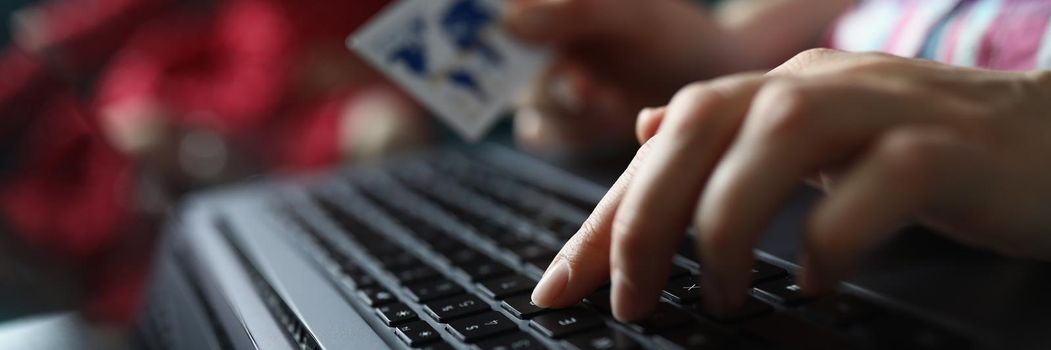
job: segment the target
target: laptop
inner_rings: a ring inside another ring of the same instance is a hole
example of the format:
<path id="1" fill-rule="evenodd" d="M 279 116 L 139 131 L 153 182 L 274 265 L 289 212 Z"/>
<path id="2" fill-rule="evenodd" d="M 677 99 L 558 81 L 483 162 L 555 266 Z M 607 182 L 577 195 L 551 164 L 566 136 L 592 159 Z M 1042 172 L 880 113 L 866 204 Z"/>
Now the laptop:
<path id="1" fill-rule="evenodd" d="M 607 178 L 584 178 L 500 145 L 484 145 L 441 149 L 310 177 L 259 181 L 194 196 L 175 213 L 159 255 L 145 306 L 136 328 L 136 344 L 151 349 L 834 349 L 1051 349 L 1051 267 L 1044 263 L 1009 259 L 956 245 L 915 226 L 870 257 L 855 278 L 840 284 L 835 293 L 819 298 L 803 298 L 793 279 L 803 217 L 818 194 L 803 189 L 774 221 L 756 253 L 751 296 L 743 308 L 731 314 L 713 315 L 703 310 L 697 282 L 704 270 L 693 251 L 692 236 L 685 236 L 655 314 L 645 321 L 624 324 L 611 318 L 608 289 L 600 289 L 576 306 L 558 310 L 541 309 L 530 303 L 529 294 L 560 246 L 574 233 L 606 190 Z"/>

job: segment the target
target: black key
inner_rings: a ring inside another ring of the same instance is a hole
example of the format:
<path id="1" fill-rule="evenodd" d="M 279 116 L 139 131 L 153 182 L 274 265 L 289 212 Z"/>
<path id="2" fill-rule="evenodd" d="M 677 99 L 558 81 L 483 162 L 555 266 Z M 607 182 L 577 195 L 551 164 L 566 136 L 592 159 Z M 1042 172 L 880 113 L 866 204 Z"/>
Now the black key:
<path id="1" fill-rule="evenodd" d="M 759 283 L 787 275 L 787 271 L 781 268 L 765 262 L 757 260 L 752 270 L 753 283 Z"/>
<path id="2" fill-rule="evenodd" d="M 697 276 L 687 276 L 671 280 L 667 284 L 662 294 L 673 301 L 680 304 L 691 304 L 697 302 L 700 298 L 701 288 Z"/>
<path id="3" fill-rule="evenodd" d="M 511 270 L 499 262 L 487 258 L 483 258 L 464 264 L 460 267 L 468 276 L 472 282 L 476 282 L 507 274 L 511 272 Z"/>
<path id="4" fill-rule="evenodd" d="M 479 234 L 490 237 L 497 237 L 505 235 L 509 235 L 506 228 L 502 224 L 486 219 L 476 218 L 472 218 L 468 224 L 472 225 Z"/>
<path id="5" fill-rule="evenodd" d="M 531 292 L 535 286 L 536 282 L 526 277 L 519 275 L 513 275 L 511 276 L 494 279 L 480 283 L 479 286 L 485 294 L 491 298 L 499 299 L 501 300 L 507 297 L 522 293 Z"/>
<path id="6" fill-rule="evenodd" d="M 623 332 L 616 330 L 607 328 L 570 337 L 566 339 L 566 344 L 570 349 L 579 350 L 633 350 L 642 348 L 640 344 Z"/>
<path id="7" fill-rule="evenodd" d="M 394 254 L 375 257 L 381 264 L 388 269 L 396 269 L 407 266 L 419 265 L 420 261 L 416 257 L 409 253 L 405 252 Z"/>
<path id="8" fill-rule="evenodd" d="M 464 290 L 458 285 L 450 280 L 442 279 L 441 280 L 422 282 L 410 285 L 405 288 L 412 300 L 418 303 L 422 303 L 431 301 L 437 299 L 450 296 L 461 293 Z"/>
<path id="9" fill-rule="evenodd" d="M 407 267 L 403 269 L 391 271 L 395 278 L 403 285 L 439 278 L 442 276 L 436 271 L 428 266 L 418 266 Z"/>
<path id="10" fill-rule="evenodd" d="M 464 266 L 469 263 L 485 257 L 483 255 L 475 250 L 465 247 L 463 247 L 443 253 L 443 254 L 449 261 L 449 262 L 455 266 Z"/>
<path id="11" fill-rule="evenodd" d="M 369 287 L 358 290 L 357 296 L 370 307 L 377 307 L 395 301 L 395 296 L 387 290 L 381 287 Z"/>
<path id="12" fill-rule="evenodd" d="M 542 273 L 545 271 L 557 254 L 557 253 L 553 254 L 548 254 L 539 256 L 526 260 L 525 263 L 526 267 Z"/>
<path id="13" fill-rule="evenodd" d="M 376 286 L 378 283 L 375 278 L 368 274 L 360 271 L 355 271 L 347 273 L 347 277 L 351 280 L 358 289 Z"/>
<path id="14" fill-rule="evenodd" d="M 585 299 L 588 303 L 597 309 L 609 315 L 612 311 L 610 300 L 610 290 L 607 288 L 603 288 L 596 291 L 590 295 Z"/>
<path id="15" fill-rule="evenodd" d="M 848 325 L 869 319 L 879 314 L 880 310 L 878 306 L 862 300 L 854 296 L 843 294 L 839 294 L 820 299 L 803 308 L 804 313 L 817 321 L 842 326 Z"/>
<path id="16" fill-rule="evenodd" d="M 666 303 L 659 303 L 653 312 L 647 319 L 629 325 L 637 331 L 648 334 L 658 331 L 672 328 L 693 322 L 694 318 L 687 312 L 674 307 Z"/>
<path id="17" fill-rule="evenodd" d="M 534 243 L 514 247 L 509 251 L 523 261 L 539 257 L 553 255 L 557 253 L 556 250 Z"/>
<path id="18" fill-rule="evenodd" d="M 358 242 L 367 248 L 368 253 L 373 256 L 381 256 L 401 253 L 405 250 L 397 245 L 388 241 L 381 236 L 365 235 L 360 235 L 356 238 Z"/>
<path id="19" fill-rule="evenodd" d="M 577 233 L 581 227 L 581 223 L 575 223 L 556 218 L 551 218 L 544 226 L 556 234 L 560 238 L 567 240 Z"/>
<path id="20" fill-rule="evenodd" d="M 724 313 L 716 314 L 707 312 L 702 305 L 695 305 L 695 310 L 712 319 L 721 322 L 730 323 L 742 321 L 756 317 L 774 310 L 770 305 L 753 297 L 748 297 L 745 302 L 740 308 Z"/>
<path id="21" fill-rule="evenodd" d="M 439 243 L 435 242 L 434 244 L 442 244 L 435 248 L 441 255 L 454 264 L 460 263 L 478 258 L 481 254 L 474 250 L 457 242 L 451 242 L 445 240 L 446 243 Z"/>
<path id="22" fill-rule="evenodd" d="M 398 326 L 395 331 L 398 337 L 402 339 L 407 344 L 412 347 L 420 346 L 429 343 L 434 342 L 440 339 L 439 334 L 430 325 L 423 321 L 415 321 L 404 325 Z"/>
<path id="23" fill-rule="evenodd" d="M 490 236 L 498 246 L 507 249 L 512 249 L 516 247 L 520 247 L 526 245 L 532 244 L 532 240 L 528 238 L 512 233 L 506 233 L 502 234 Z"/>
<path id="24" fill-rule="evenodd" d="M 691 274 L 690 270 L 687 269 L 677 265 L 673 265 L 669 275 L 669 279 L 685 276 L 689 275 Z"/>
<path id="25" fill-rule="evenodd" d="M 560 338 L 576 333 L 596 328 L 603 325 L 602 319 L 597 315 L 587 310 L 577 307 L 567 309 L 557 310 L 534 317 L 530 323 L 530 326 L 539 331 L 547 337 Z"/>
<path id="26" fill-rule="evenodd" d="M 448 323 L 446 327 L 452 334 L 462 341 L 467 342 L 474 342 L 481 339 L 501 333 L 516 329 L 517 328 L 511 321 L 501 314 L 497 312 L 488 312 Z"/>
<path id="27" fill-rule="evenodd" d="M 551 310 L 538 307 L 531 300 L 531 296 L 527 294 L 528 295 L 521 295 L 512 297 L 505 299 L 501 305 L 504 309 L 512 313 L 516 317 L 520 319 L 526 319 Z"/>
<path id="28" fill-rule="evenodd" d="M 461 295 L 461 296 L 444 299 L 425 304 L 425 311 L 439 322 L 446 323 L 453 319 L 483 311 L 489 310 L 489 306 L 475 296 L 469 295 Z"/>
<path id="29" fill-rule="evenodd" d="M 734 340 L 725 332 L 700 323 L 696 323 L 687 327 L 682 327 L 660 332 L 657 337 L 657 341 L 661 348 L 672 349 L 690 350 L 695 349 L 739 349 Z"/>
<path id="30" fill-rule="evenodd" d="M 677 254 L 687 259 L 693 269 L 701 269 L 701 264 L 700 259 L 697 254 L 697 245 L 692 236 L 687 234 L 680 242 Z"/>
<path id="31" fill-rule="evenodd" d="M 851 348 L 850 342 L 840 334 L 828 328 L 822 328 L 786 313 L 773 313 L 745 322 L 742 326 L 746 332 L 768 342 L 774 346 L 789 349 L 846 349 Z"/>
<path id="32" fill-rule="evenodd" d="M 909 316 L 887 313 L 876 317 L 853 328 L 856 332 L 861 334 L 866 339 L 865 343 L 874 344 L 875 348 L 898 349 L 933 350 L 952 349 L 970 349 L 975 346 L 965 337 L 951 332 L 940 327 Z"/>
<path id="33" fill-rule="evenodd" d="M 535 338 L 527 333 L 521 332 L 516 332 L 511 334 L 503 335 L 487 340 L 475 344 L 474 348 L 480 350 L 539 350 L 547 348 Z"/>
<path id="34" fill-rule="evenodd" d="M 445 256 L 449 254 L 461 251 L 472 251 L 472 249 L 460 242 L 454 239 L 442 239 L 444 240 L 432 241 L 427 242 L 434 250 Z"/>
<path id="35" fill-rule="evenodd" d="M 807 301 L 808 297 L 803 296 L 801 288 L 792 278 L 786 277 L 759 284 L 753 289 L 758 293 L 779 303 L 787 305 L 795 305 Z"/>
<path id="36" fill-rule="evenodd" d="M 416 219 L 410 219 L 406 217 L 402 221 L 409 230 L 419 239 L 425 242 L 435 241 L 445 238 L 445 234 L 439 229 L 422 220 Z"/>
<path id="37" fill-rule="evenodd" d="M 376 312 L 385 323 L 388 326 L 395 326 L 416 319 L 417 317 L 416 313 L 403 303 L 395 303 L 388 305 L 382 306 L 375 309 Z"/>

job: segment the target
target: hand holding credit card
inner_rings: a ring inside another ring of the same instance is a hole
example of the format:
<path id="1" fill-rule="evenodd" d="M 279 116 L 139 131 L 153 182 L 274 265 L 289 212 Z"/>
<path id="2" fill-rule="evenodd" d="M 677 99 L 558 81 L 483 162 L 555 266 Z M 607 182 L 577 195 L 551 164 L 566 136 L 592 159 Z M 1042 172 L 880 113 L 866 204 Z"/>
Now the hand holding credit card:
<path id="1" fill-rule="evenodd" d="M 446 122 L 466 139 L 472 141 L 480 139 L 509 107 L 517 93 L 547 66 L 549 54 L 544 50 L 527 46 L 510 37 L 501 26 L 501 13 L 506 0 L 399 0 L 390 5 L 348 40 L 348 45 L 392 80 L 400 85 L 421 103 Z"/>

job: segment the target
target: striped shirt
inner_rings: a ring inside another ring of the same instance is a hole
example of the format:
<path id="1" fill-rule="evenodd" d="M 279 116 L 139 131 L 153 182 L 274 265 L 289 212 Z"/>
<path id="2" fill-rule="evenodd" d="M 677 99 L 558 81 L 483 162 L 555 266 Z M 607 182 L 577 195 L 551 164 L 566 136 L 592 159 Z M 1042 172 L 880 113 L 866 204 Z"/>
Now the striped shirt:
<path id="1" fill-rule="evenodd" d="M 862 0 L 855 8 L 840 19 L 831 37 L 830 46 L 849 51 L 881 51 L 901 56 L 924 58 L 957 65 L 1002 70 L 1014 70 L 1051 69 L 1051 0 Z"/>

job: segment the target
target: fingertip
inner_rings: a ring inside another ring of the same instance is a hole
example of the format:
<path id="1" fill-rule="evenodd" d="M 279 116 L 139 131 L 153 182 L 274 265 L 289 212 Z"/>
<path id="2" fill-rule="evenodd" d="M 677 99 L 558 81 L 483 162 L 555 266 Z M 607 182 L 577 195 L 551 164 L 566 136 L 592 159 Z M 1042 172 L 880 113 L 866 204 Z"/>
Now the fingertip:
<path id="1" fill-rule="evenodd" d="M 549 308 L 561 306 L 565 290 L 569 282 L 570 275 L 568 263 L 561 259 L 556 259 L 547 270 L 532 292 L 531 297 L 532 302 L 538 306 L 545 308 Z"/>
<path id="2" fill-rule="evenodd" d="M 801 273 L 800 284 L 805 294 L 818 295 L 831 290 L 837 281 L 849 274 L 864 254 L 867 249 L 863 240 L 858 240 L 854 237 L 857 223 L 857 219 L 847 220 L 847 218 L 856 218 L 856 214 L 846 211 L 839 201 L 841 196 L 837 194 L 829 197 L 817 204 L 808 221 L 805 242 L 805 249 L 800 258 L 800 264 L 803 268 Z"/>
<path id="3" fill-rule="evenodd" d="M 751 274 L 752 260 L 750 255 L 749 260 L 745 265 L 741 265 L 722 257 L 716 259 L 704 258 L 705 271 L 702 275 L 702 298 L 707 309 L 711 312 L 718 314 L 723 314 L 731 312 L 741 307 L 747 299 L 751 284 Z M 710 256 L 714 254 L 704 254 Z"/>
<path id="4" fill-rule="evenodd" d="M 716 279 L 708 275 L 702 283 L 702 301 L 707 311 L 716 315 L 723 315 L 732 313 L 743 306 L 749 295 L 749 285 L 735 282 L 728 282 L 723 279 Z"/>
<path id="5" fill-rule="evenodd" d="M 709 298 L 708 294 L 713 295 L 714 300 L 706 303 L 710 310 L 725 313 L 733 311 L 744 304 L 751 286 L 752 278 L 751 272 L 755 261 L 751 250 L 752 244 L 740 245 L 735 241 L 733 235 L 713 234 L 719 229 L 698 229 L 701 231 L 698 242 L 704 272 L 702 276 L 702 287 L 706 293 L 704 298 Z"/>

